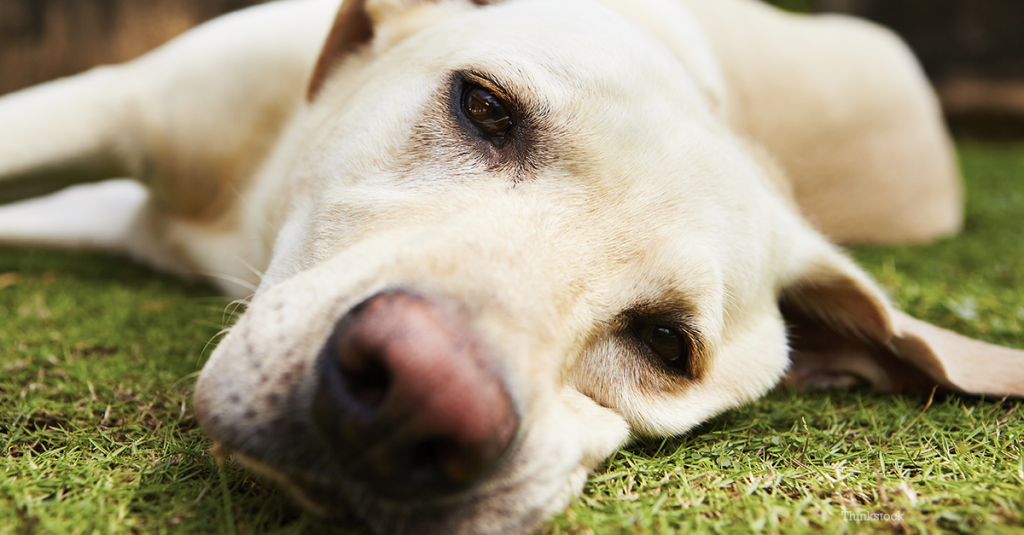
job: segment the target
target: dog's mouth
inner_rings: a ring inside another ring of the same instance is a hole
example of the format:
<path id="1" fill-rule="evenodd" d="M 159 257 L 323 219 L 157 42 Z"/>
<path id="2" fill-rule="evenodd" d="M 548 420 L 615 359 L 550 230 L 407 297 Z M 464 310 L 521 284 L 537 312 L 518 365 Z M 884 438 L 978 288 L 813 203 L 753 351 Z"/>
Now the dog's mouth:
<path id="1" fill-rule="evenodd" d="M 455 494 L 412 497 L 404 500 L 378 494 L 358 479 L 343 476 L 327 481 L 321 477 L 312 477 L 307 473 L 287 473 L 259 459 L 234 451 L 219 443 L 213 448 L 219 459 L 229 458 L 270 479 L 286 492 L 301 507 L 325 519 L 359 518 L 379 534 L 415 533 L 422 535 L 461 533 L 498 534 L 524 533 L 541 522 L 550 512 L 551 503 L 558 508 L 564 506 L 563 487 L 558 487 L 558 495 L 546 496 L 532 507 L 524 507 L 523 494 L 537 494 L 528 484 L 539 475 L 532 473 L 517 473 L 513 478 L 503 474 L 494 481 Z M 517 462 L 518 443 L 507 454 L 508 465 Z M 509 466 L 507 472 L 512 473 L 518 471 Z"/>
<path id="2" fill-rule="evenodd" d="M 290 472 L 264 460 L 233 450 L 221 443 L 215 443 L 210 452 L 221 462 L 234 461 L 268 478 L 285 490 L 300 506 L 324 518 L 337 518 L 353 513 L 364 517 L 371 513 L 371 509 L 381 509 L 389 514 L 420 515 L 434 515 L 451 509 L 460 508 L 473 501 L 485 500 L 510 491 L 518 485 L 510 479 L 499 477 L 505 481 L 481 482 L 477 485 L 456 492 L 411 494 L 401 496 L 389 491 L 379 492 L 379 486 L 369 484 L 351 473 L 337 473 L 329 478 L 306 470 Z M 513 463 L 519 447 L 513 446 L 506 456 L 506 464 Z M 516 482 L 523 477 L 518 475 Z"/>

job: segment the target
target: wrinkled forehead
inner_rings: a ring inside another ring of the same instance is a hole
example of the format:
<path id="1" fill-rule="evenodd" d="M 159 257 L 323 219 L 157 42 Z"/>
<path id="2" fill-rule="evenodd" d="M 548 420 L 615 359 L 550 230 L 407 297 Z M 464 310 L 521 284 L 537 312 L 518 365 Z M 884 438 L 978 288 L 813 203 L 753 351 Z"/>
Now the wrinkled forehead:
<path id="1" fill-rule="evenodd" d="M 452 73 L 470 72 L 487 77 L 530 107 L 574 115 L 579 120 L 595 114 L 613 115 L 616 108 L 629 111 L 635 122 L 647 111 L 664 113 L 664 100 L 672 100 L 675 116 L 711 121 L 708 106 L 689 72 L 663 43 L 631 19 L 595 0 L 511 0 L 484 7 L 468 7 L 440 18 L 424 17 L 425 26 L 380 56 L 375 62 L 373 79 L 390 78 L 396 83 L 398 76 L 408 84 L 418 86 L 424 95 L 444 84 Z M 601 103 L 597 106 L 586 106 L 581 103 Z"/>
<path id="2" fill-rule="evenodd" d="M 445 50 L 443 60 L 448 68 L 471 67 L 486 69 L 497 76 L 505 75 L 510 83 L 522 82 L 547 89 L 547 99 L 577 99 L 581 91 L 590 96 L 628 102 L 643 95 L 644 90 L 670 90 L 684 100 L 693 97 L 695 110 L 703 106 L 694 82 L 675 56 L 661 42 L 631 19 L 595 0 L 519 0 L 470 11 L 425 31 L 421 37 L 432 47 Z M 641 80 L 650 88 L 637 87 Z"/>
<path id="3" fill-rule="evenodd" d="M 647 172 L 704 161 L 710 167 L 732 143 L 685 64 L 651 33 L 626 16 L 595 0 L 512 0 L 482 7 L 466 5 L 438 16 L 424 17 L 412 31 L 404 27 L 408 22 L 390 22 L 400 29 L 389 32 L 386 21 L 372 59 L 360 72 L 340 71 L 317 104 L 327 117 L 316 135 L 321 141 L 311 145 L 314 152 L 334 156 L 318 170 L 330 176 L 358 161 L 371 170 L 387 167 L 382 157 L 407 152 L 406 142 L 428 123 L 427 115 L 435 113 L 434 126 L 444 126 L 443 114 L 454 115 L 452 99 L 460 80 L 485 80 L 513 102 L 534 127 L 531 134 L 551 134 L 535 147 L 590 167 L 573 171 L 593 178 L 643 171 L 634 165 L 642 162 Z M 392 46 L 386 42 L 393 32 L 405 36 Z M 352 143 L 356 138 L 377 140 L 372 147 L 365 143 Z M 444 135 L 445 128 L 434 128 L 438 135 Z M 357 169 L 349 175 L 368 175 Z M 620 156 L 638 156 L 627 162 Z"/>

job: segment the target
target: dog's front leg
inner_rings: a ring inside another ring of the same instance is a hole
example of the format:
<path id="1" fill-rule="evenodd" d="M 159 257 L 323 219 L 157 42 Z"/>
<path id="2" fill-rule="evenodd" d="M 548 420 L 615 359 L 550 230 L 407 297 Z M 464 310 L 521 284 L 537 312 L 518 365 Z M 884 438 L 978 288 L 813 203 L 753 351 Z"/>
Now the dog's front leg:
<path id="1" fill-rule="evenodd" d="M 123 68 L 95 69 L 88 73 L 16 93 L 0 99 L 0 203 L 12 202 L 53 192 L 75 183 L 91 182 L 113 177 L 133 175 L 129 158 L 135 150 L 132 134 L 126 126 L 125 102 L 129 101 L 129 84 Z"/>
<path id="2" fill-rule="evenodd" d="M 169 213 L 190 218 L 211 218 L 225 195 L 253 174 L 304 97 L 312 68 L 339 2 L 335 0 L 304 0 L 260 6 L 222 17 L 193 30 L 133 62 L 114 67 L 105 67 L 0 98 L 0 205 L 53 192 L 69 185 L 119 177 L 135 178 L 151 188 Z"/>
<path id="3" fill-rule="evenodd" d="M 141 176 L 142 153 L 131 110 L 134 104 L 131 66 L 102 68 L 0 98 L 0 244 L 80 248 L 91 247 L 130 253 L 162 268 L 178 270 L 180 263 L 172 261 L 168 254 L 154 250 L 159 240 L 154 239 L 149 194 L 141 185 L 124 182 L 76 187 L 49 197 L 34 199 L 72 185 L 101 181 L 113 177 Z M 131 244 L 146 245 L 145 250 Z"/>
<path id="4" fill-rule="evenodd" d="M 259 6 L 225 16 L 197 28 L 135 61 L 115 67 L 105 67 L 0 98 L 0 205 L 45 195 L 72 185 L 123 177 L 133 179 L 147 187 L 145 192 L 126 184 L 76 189 L 45 201 L 0 207 L 0 244 L 41 244 L 64 247 L 104 247 L 135 254 L 159 266 L 180 270 L 179 266 L 191 263 L 193 271 L 206 272 L 210 261 L 192 252 L 188 263 L 162 257 L 166 251 L 193 247 L 208 232 L 216 232 L 218 241 L 235 230 L 234 223 L 227 221 L 282 129 L 303 102 L 309 77 L 339 0 L 298 0 Z M 167 226 L 187 227 L 186 237 L 168 237 Z M 189 242 L 169 243 L 156 253 L 147 249 L 153 242 Z"/>

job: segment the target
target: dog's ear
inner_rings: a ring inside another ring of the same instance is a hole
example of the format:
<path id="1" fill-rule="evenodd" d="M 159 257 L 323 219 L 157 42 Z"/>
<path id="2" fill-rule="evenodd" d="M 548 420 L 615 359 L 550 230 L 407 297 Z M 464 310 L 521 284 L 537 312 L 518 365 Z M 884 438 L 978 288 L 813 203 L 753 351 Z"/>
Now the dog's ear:
<path id="1" fill-rule="evenodd" d="M 816 243 L 814 252 L 782 290 L 780 308 L 789 327 L 791 350 L 791 364 L 785 382 L 798 388 L 813 386 L 842 386 L 864 381 L 881 390 L 898 392 L 927 390 L 937 385 L 941 388 L 975 394 L 1024 396 L 1024 352 L 977 341 L 913 318 L 893 308 L 872 280 L 849 259 L 826 243 Z"/>
<path id="2" fill-rule="evenodd" d="M 307 97 L 311 101 L 315 98 L 333 67 L 348 55 L 371 40 L 374 34 L 373 29 L 373 22 L 366 8 L 366 0 L 344 0 L 342 4 L 316 64 L 308 89 Z"/>
<path id="3" fill-rule="evenodd" d="M 344 0 L 335 19 L 333 26 L 324 45 L 310 81 L 307 93 L 308 100 L 312 101 L 317 96 L 325 81 L 337 65 L 346 57 L 374 39 L 377 27 L 386 19 L 393 18 L 425 4 L 425 0 Z M 468 0 L 467 3 L 480 6 L 494 3 L 498 0 Z"/>

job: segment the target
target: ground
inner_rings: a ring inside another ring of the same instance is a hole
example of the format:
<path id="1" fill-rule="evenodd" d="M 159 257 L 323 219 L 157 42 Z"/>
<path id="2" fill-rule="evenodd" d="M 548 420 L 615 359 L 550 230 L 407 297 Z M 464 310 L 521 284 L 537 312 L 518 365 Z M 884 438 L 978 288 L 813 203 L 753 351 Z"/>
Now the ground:
<path id="1" fill-rule="evenodd" d="M 65 253 L 0 249 L 0 534 L 173 533 L 366 533 L 355 524 L 329 525 L 297 510 L 273 486 L 232 464 L 218 465 L 208 451 L 211 445 L 194 422 L 189 401 L 198 370 L 236 309 L 208 286 L 161 275 L 126 260 L 93 253 Z M 780 389 L 753 405 L 727 413 L 686 436 L 632 446 L 615 454 L 595 475 L 575 505 L 543 527 L 541 534 L 744 533 L 822 531 L 831 533 L 894 532 L 1024 533 L 1024 410 L 1020 401 L 937 395 L 890 396 L 859 389 L 801 393 Z M 1024 146 L 963 143 L 959 146 L 968 187 L 967 221 L 962 235 L 928 246 L 856 249 L 853 255 L 883 284 L 897 304 L 913 315 L 986 341 L 1024 348 Z"/>

